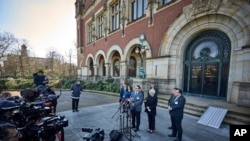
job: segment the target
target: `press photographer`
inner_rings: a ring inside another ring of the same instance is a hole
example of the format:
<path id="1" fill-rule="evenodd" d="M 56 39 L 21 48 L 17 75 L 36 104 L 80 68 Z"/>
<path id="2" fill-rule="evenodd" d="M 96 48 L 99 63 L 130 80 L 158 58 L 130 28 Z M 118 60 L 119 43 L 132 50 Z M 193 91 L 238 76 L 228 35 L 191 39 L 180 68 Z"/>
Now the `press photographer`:
<path id="1" fill-rule="evenodd" d="M 47 141 L 55 141 L 58 135 L 59 141 L 64 141 L 64 127 L 68 127 L 68 120 L 63 116 L 59 116 L 51 113 L 50 106 L 45 103 L 51 102 L 52 99 L 47 98 L 43 97 L 43 98 L 40 97 L 40 93 L 36 89 L 32 89 L 28 88 L 21 91 L 20 94 L 23 98 L 23 100 L 20 105 L 16 106 L 10 106 L 9 101 L 5 100 L 4 104 L 0 105 L 1 117 L 2 119 L 7 120 L 7 122 L 14 124 L 17 128 L 19 132 L 23 135 L 21 139 L 19 140 L 28 141 L 36 141 L 40 140 Z M 7 107 L 5 103 L 9 103 Z M 13 101 L 12 104 L 14 104 Z"/>

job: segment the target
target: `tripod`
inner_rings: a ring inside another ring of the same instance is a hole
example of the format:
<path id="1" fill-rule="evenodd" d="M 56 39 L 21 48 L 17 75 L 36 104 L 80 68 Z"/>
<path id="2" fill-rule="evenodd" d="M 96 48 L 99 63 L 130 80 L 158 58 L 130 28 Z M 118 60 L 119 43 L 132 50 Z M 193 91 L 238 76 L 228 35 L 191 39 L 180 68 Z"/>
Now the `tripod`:
<path id="1" fill-rule="evenodd" d="M 127 104 L 123 105 L 123 111 L 122 118 L 123 128 L 122 132 L 129 141 L 132 141 L 134 137 L 140 137 L 132 128 L 132 117 L 130 108 L 130 104 Z"/>
<path id="2" fill-rule="evenodd" d="M 118 109 L 117 110 L 113 115 L 112 117 L 113 119 L 118 112 L 119 112 L 119 129 L 121 133 L 123 129 L 123 122 L 122 118 L 123 120 L 122 115 L 122 110 L 121 112 L 122 105 L 119 105 Z"/>

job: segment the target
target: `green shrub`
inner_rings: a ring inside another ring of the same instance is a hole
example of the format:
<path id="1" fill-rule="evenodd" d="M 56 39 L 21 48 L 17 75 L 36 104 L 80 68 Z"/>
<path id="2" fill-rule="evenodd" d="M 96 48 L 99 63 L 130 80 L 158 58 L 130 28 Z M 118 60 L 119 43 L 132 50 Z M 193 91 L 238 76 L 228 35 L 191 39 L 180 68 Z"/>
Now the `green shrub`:
<path id="1" fill-rule="evenodd" d="M 4 84 L 8 81 L 6 80 L 0 80 L 0 92 L 6 89 L 7 89 L 6 84 Z"/>
<path id="2" fill-rule="evenodd" d="M 110 77 L 108 77 L 105 81 L 108 83 L 113 83 L 114 82 L 114 78 Z"/>
<path id="3" fill-rule="evenodd" d="M 119 93 L 119 84 L 117 83 L 112 83 L 110 87 L 110 92 Z"/>
<path id="4" fill-rule="evenodd" d="M 87 82 L 83 84 L 83 89 L 92 90 L 94 90 L 96 88 L 96 84 L 92 82 Z"/>
<path id="5" fill-rule="evenodd" d="M 68 80 L 62 80 L 63 84 L 62 82 L 63 85 L 62 86 L 63 89 L 70 89 L 70 86 L 77 81 L 75 80 L 77 79 L 72 79 Z"/>
<path id="6" fill-rule="evenodd" d="M 18 85 L 16 80 L 10 80 L 5 83 L 5 84 L 8 90 L 9 89 L 18 89 Z"/>
<path id="7" fill-rule="evenodd" d="M 18 86 L 18 90 L 19 89 L 32 88 L 33 86 L 33 80 L 29 79 L 24 79 L 22 80 L 18 80 L 16 81 Z"/>
<path id="8" fill-rule="evenodd" d="M 57 79 L 59 80 L 54 80 L 54 81 L 50 83 L 50 87 L 51 86 L 55 88 L 62 88 L 63 84 L 63 80 Z"/>

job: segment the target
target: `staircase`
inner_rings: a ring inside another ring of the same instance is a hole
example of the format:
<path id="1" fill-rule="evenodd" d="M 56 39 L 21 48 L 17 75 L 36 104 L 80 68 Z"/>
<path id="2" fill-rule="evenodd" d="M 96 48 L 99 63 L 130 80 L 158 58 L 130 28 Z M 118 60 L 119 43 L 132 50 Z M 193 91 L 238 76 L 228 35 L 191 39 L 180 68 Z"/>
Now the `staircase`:
<path id="1" fill-rule="evenodd" d="M 200 117 L 206 110 L 209 106 L 228 109 L 228 111 L 223 121 L 224 123 L 236 125 L 250 125 L 250 108 L 239 106 L 235 104 L 231 104 L 225 101 L 214 99 L 205 98 L 190 96 L 185 96 L 186 100 L 185 109 L 184 108 L 184 113 L 195 116 Z M 168 99 L 169 101 L 170 96 L 169 94 L 158 94 L 158 106 L 167 109 Z M 115 96 L 120 96 L 116 93 L 113 93 L 100 91 L 99 93 Z M 97 93 L 99 92 L 97 91 L 93 91 Z"/>
<path id="2" fill-rule="evenodd" d="M 213 99 L 197 97 L 189 96 L 185 96 L 186 100 L 186 104 L 185 106 L 184 113 L 195 116 L 200 117 L 206 110 L 209 106 L 228 109 L 228 111 L 223 121 L 223 122 L 228 124 L 243 125 L 249 125 L 250 123 L 250 108 L 244 107 L 239 106 L 235 104 L 231 104 L 224 101 Z M 170 97 L 170 95 L 159 94 L 158 97 L 158 106 L 163 108 L 167 108 L 167 104 Z"/>

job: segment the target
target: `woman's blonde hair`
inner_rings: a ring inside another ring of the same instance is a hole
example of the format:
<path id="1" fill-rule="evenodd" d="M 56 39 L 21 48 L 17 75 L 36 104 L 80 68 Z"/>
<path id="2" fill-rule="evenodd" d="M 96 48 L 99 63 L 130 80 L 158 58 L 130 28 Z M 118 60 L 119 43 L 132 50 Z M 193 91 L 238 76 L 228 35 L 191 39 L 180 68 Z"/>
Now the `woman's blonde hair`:
<path id="1" fill-rule="evenodd" d="M 154 89 L 150 89 L 149 92 L 149 94 L 155 94 L 155 90 Z"/>

